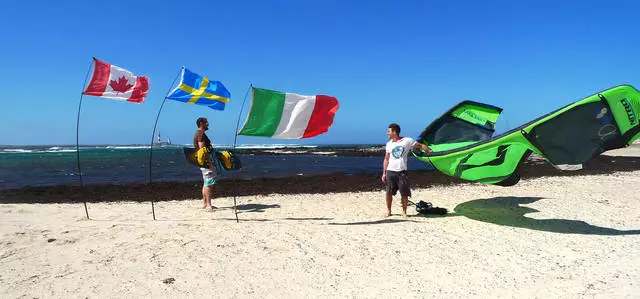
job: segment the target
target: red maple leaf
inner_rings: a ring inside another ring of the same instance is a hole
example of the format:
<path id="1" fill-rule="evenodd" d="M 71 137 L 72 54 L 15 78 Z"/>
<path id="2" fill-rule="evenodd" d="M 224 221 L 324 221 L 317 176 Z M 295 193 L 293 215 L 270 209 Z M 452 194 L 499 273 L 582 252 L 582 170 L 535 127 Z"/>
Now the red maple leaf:
<path id="1" fill-rule="evenodd" d="M 111 80 L 109 84 L 111 88 L 115 91 L 119 92 L 123 92 L 123 93 L 128 91 L 134 86 L 131 84 L 129 84 L 127 79 L 123 76 L 118 79 L 118 81 L 112 80 Z"/>

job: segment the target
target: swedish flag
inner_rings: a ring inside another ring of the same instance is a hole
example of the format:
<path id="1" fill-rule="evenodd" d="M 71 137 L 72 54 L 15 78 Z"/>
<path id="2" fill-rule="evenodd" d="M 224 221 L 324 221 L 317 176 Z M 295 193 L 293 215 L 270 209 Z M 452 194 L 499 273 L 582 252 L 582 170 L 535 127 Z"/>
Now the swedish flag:
<path id="1" fill-rule="evenodd" d="M 187 103 L 207 106 L 210 108 L 218 110 L 224 110 L 226 104 L 230 98 L 230 93 L 222 83 L 218 81 L 210 81 L 209 79 L 192 72 L 185 68 L 183 68 L 181 82 L 172 92 L 167 98 L 173 100 L 179 101 Z"/>

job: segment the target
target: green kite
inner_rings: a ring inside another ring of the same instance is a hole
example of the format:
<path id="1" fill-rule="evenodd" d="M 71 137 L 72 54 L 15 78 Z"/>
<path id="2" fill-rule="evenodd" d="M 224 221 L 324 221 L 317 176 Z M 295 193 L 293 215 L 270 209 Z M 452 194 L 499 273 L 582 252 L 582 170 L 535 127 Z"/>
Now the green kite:
<path id="1" fill-rule="evenodd" d="M 581 170 L 589 160 L 605 151 L 625 147 L 640 137 L 640 127 L 637 113 L 640 111 L 640 93 L 633 86 L 621 85 L 595 94 L 566 106 L 503 134 L 493 137 L 496 122 L 502 110 L 498 107 L 471 101 L 461 102 L 432 123 L 422 132 L 417 140 L 430 146 L 433 150 L 430 154 L 415 149 L 413 154 L 417 159 L 430 163 L 438 170 L 448 175 L 475 182 L 505 186 L 515 185 L 520 179 L 518 167 L 534 151 L 557 168 L 563 170 Z"/>

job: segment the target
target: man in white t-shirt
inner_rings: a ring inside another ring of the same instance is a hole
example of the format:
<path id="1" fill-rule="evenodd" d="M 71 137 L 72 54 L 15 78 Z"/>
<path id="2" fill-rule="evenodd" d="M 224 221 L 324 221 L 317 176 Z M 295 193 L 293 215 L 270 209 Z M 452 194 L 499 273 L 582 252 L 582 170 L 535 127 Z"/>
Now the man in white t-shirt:
<path id="1" fill-rule="evenodd" d="M 386 197 L 385 195 L 387 210 L 386 217 L 391 216 L 391 212 L 392 196 L 400 190 L 403 213 L 402 211 L 402 216 L 407 218 L 407 207 L 408 199 L 411 195 L 411 191 L 407 174 L 407 161 L 409 152 L 416 146 L 417 146 L 428 152 L 432 152 L 430 148 L 424 144 L 420 143 L 409 137 L 400 137 L 400 125 L 393 123 L 387 128 L 387 134 L 390 139 L 386 145 L 386 152 L 383 164 L 383 171 L 382 180 L 386 185 Z"/>

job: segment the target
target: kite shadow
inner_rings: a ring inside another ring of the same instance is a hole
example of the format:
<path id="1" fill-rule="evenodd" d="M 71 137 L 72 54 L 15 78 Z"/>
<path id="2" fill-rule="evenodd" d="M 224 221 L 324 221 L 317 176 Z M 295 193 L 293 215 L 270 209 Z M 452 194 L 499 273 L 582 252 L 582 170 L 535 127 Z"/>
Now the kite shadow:
<path id="1" fill-rule="evenodd" d="M 284 220 L 301 221 L 308 221 L 306 220 L 313 221 L 332 220 L 333 220 L 333 218 L 319 217 L 289 217 L 284 219 Z"/>
<path id="2" fill-rule="evenodd" d="M 363 225 L 382 224 L 396 223 L 405 222 L 417 222 L 415 221 L 404 219 L 382 219 L 384 220 L 366 221 L 361 222 L 343 223 L 329 223 L 329 225 Z"/>
<path id="3" fill-rule="evenodd" d="M 640 234 L 640 230 L 620 230 L 592 225 L 583 221 L 562 219 L 536 219 L 525 217 L 525 214 L 537 212 L 539 211 L 532 208 L 520 206 L 522 204 L 531 204 L 543 198 L 540 197 L 497 197 L 486 199 L 479 199 L 459 204 L 454 209 L 455 213 L 447 216 L 464 216 L 470 219 L 490 223 L 507 226 L 566 234 L 607 235 L 633 235 Z"/>
<path id="4" fill-rule="evenodd" d="M 268 205 L 260 204 L 245 204 L 243 205 L 239 205 L 238 204 L 237 209 L 243 213 L 252 212 L 261 212 L 259 213 L 265 212 L 266 209 L 279 208 L 281 208 L 279 204 Z"/>

